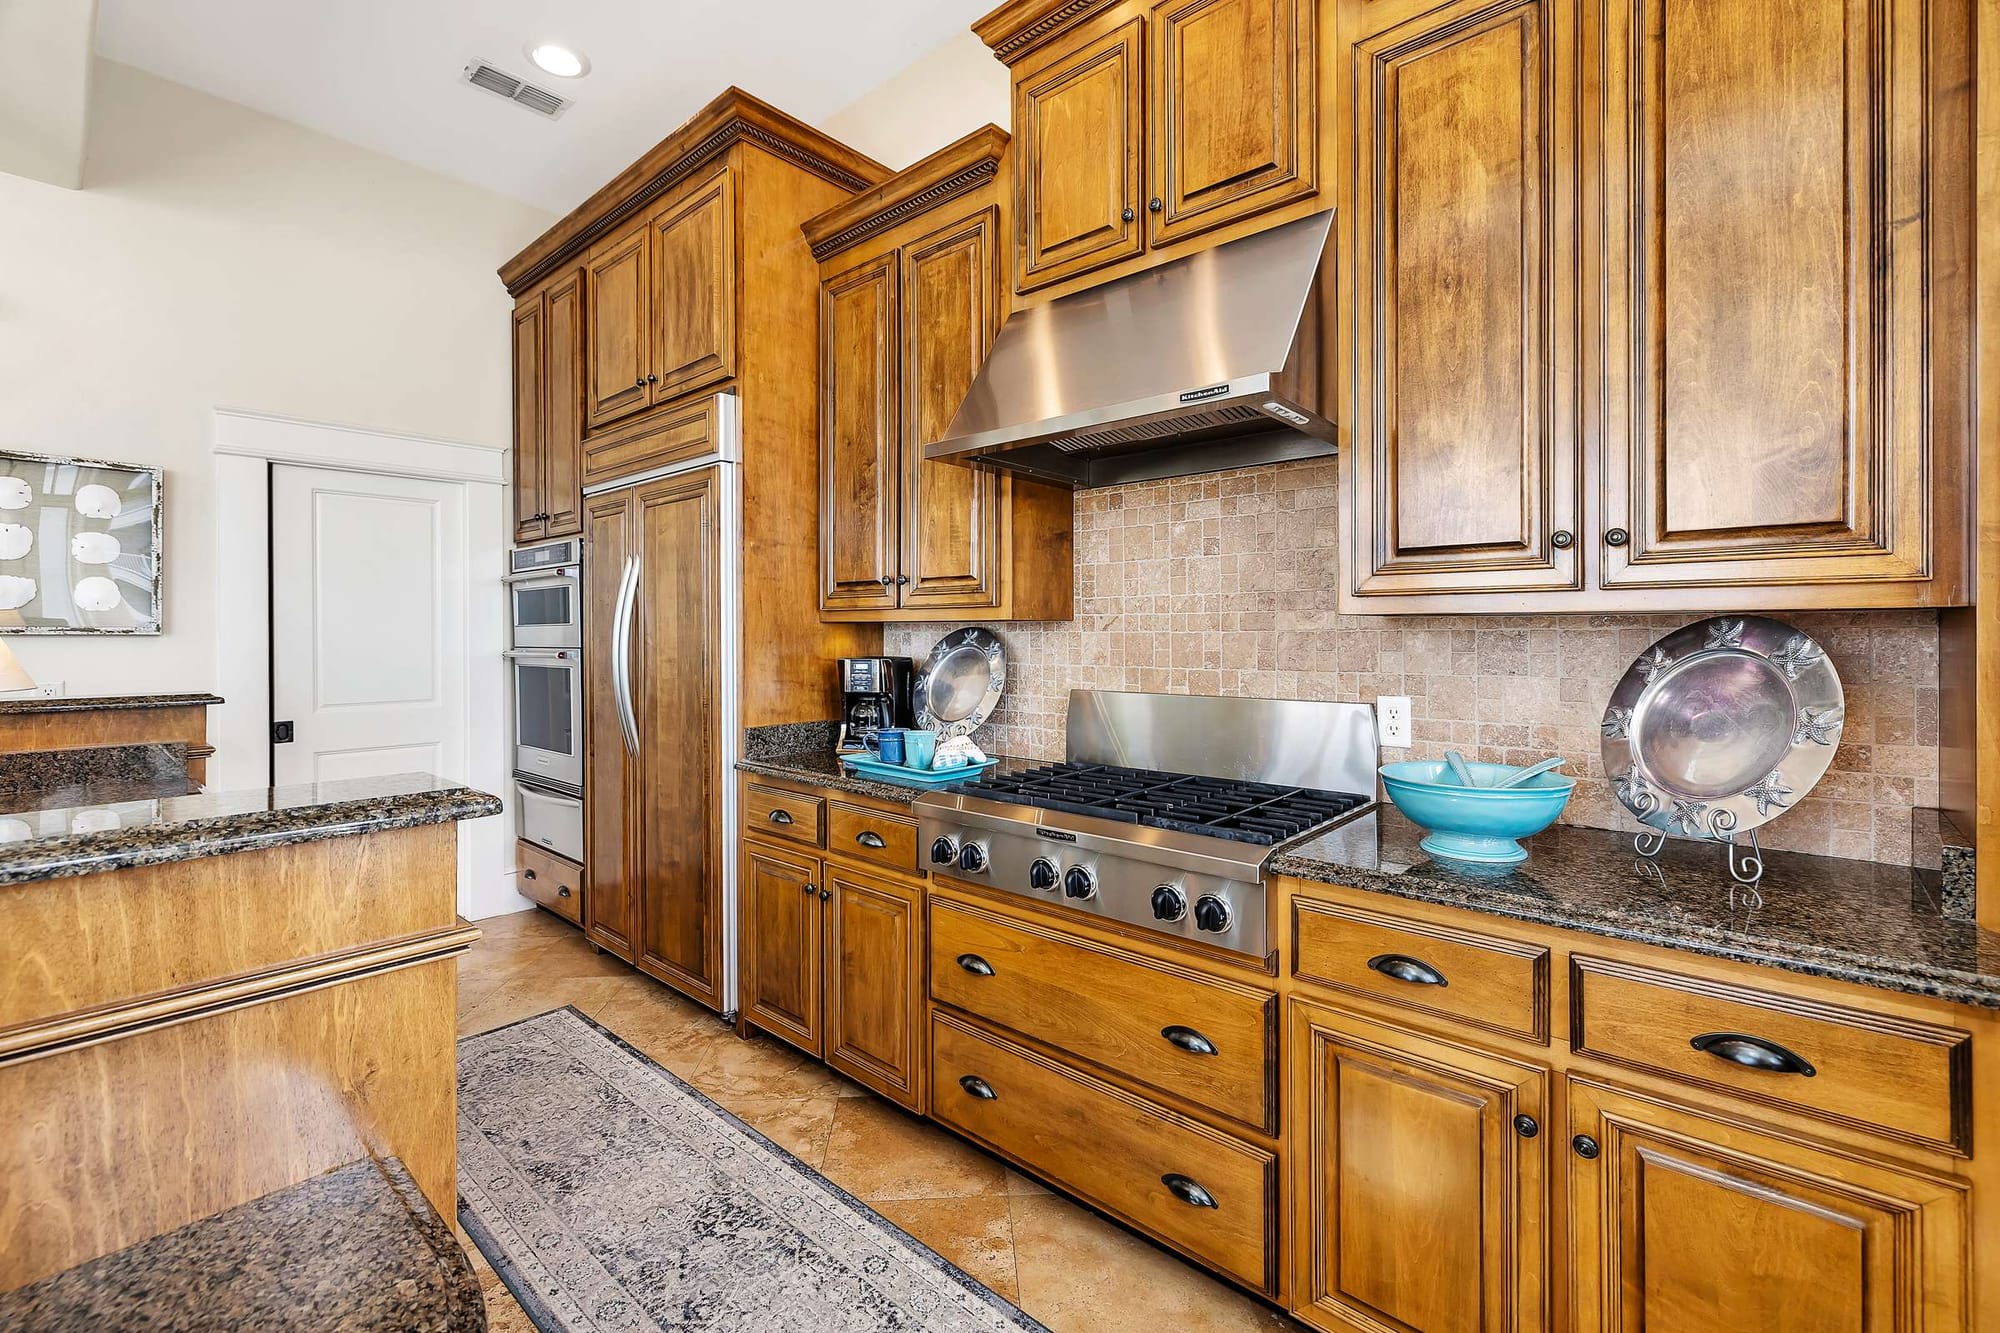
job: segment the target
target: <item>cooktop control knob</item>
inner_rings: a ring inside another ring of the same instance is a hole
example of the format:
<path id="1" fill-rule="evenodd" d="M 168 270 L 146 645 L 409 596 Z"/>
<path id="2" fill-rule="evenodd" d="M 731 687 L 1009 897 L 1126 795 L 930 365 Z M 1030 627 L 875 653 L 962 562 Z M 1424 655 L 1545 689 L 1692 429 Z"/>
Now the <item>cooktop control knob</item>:
<path id="1" fill-rule="evenodd" d="M 1186 917 L 1188 909 L 1186 897 L 1179 887 L 1169 884 L 1161 884 L 1154 889 L 1151 896 L 1151 906 L 1154 917 L 1158 920 L 1168 922 L 1178 922 Z"/>
<path id="2" fill-rule="evenodd" d="M 1044 892 L 1053 891 L 1060 882 L 1061 874 L 1059 867 L 1053 860 L 1043 857 L 1033 861 L 1028 872 L 1029 885 L 1033 889 Z"/>
<path id="3" fill-rule="evenodd" d="M 1071 866 L 1063 877 L 1064 894 L 1069 898 L 1081 900 L 1094 897 L 1098 891 L 1094 874 L 1087 866 Z"/>
<path id="4" fill-rule="evenodd" d="M 1230 907 L 1226 899 L 1213 895 L 1204 895 L 1194 904 L 1194 916 L 1197 927 L 1204 932 L 1221 933 L 1230 929 L 1232 922 Z"/>
<path id="5" fill-rule="evenodd" d="M 986 846 L 980 843 L 967 843 L 960 848 L 957 863 L 960 870 L 967 873 L 979 873 L 988 867 L 988 858 Z"/>
<path id="6" fill-rule="evenodd" d="M 941 866 L 948 866 L 956 863 L 959 850 L 956 840 L 949 836 L 939 836 L 931 843 L 929 855 L 932 863 Z"/>

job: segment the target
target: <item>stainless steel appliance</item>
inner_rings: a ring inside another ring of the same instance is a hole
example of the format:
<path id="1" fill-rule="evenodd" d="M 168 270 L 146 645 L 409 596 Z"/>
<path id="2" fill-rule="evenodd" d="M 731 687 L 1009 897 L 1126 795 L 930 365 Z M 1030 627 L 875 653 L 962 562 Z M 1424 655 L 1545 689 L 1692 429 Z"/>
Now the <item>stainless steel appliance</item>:
<path id="1" fill-rule="evenodd" d="M 583 803 L 580 797 L 557 792 L 517 781 L 515 785 L 517 828 L 518 837 L 580 864 L 584 859 Z"/>
<path id="2" fill-rule="evenodd" d="M 515 648 L 582 648 L 583 640 L 580 581 L 582 566 L 582 540 L 573 538 L 513 549 L 509 556 L 508 584 L 512 626 L 512 643 Z"/>
<path id="3" fill-rule="evenodd" d="M 876 752 L 878 731 L 891 727 L 910 727 L 916 725 L 911 704 L 912 662 L 906 658 L 839 658 L 836 671 L 842 695 L 841 728 L 837 749 L 842 752 Z"/>
<path id="4" fill-rule="evenodd" d="M 916 799 L 922 854 L 936 871 L 1057 906 L 1260 957 L 1270 950 L 1264 866 L 1275 852 L 1373 808 L 1378 750 L 1371 705 L 1085 691 L 1070 694 L 1065 763 L 998 774 Z"/>
<path id="5" fill-rule="evenodd" d="M 1320 272 L 1332 235 L 1333 212 L 1325 211 L 1139 273 L 1020 310 L 1008 319 L 943 438 L 925 447 L 926 458 L 992 464 L 1081 488 L 1334 454 L 1336 433 L 1324 410 L 1318 349 Z"/>
<path id="6" fill-rule="evenodd" d="M 581 649 L 516 649 L 506 653 L 512 668 L 514 708 L 514 773 L 519 777 L 577 795 L 582 793 L 584 752 L 583 684 L 583 654 Z"/>

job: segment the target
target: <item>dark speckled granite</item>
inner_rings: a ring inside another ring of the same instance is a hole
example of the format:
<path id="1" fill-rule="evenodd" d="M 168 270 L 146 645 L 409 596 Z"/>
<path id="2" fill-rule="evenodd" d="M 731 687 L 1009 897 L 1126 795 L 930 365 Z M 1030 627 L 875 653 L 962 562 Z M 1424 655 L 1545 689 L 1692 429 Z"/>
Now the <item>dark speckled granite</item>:
<path id="1" fill-rule="evenodd" d="M 149 783 L 179 784 L 188 791 L 185 742 L 171 742 L 0 753 L 0 802 L 17 794 L 75 790 L 84 791 L 106 784 Z"/>
<path id="2" fill-rule="evenodd" d="M 1945 915 L 1967 921 L 1976 919 L 1975 845 L 1950 815 L 1939 808 L 1913 809 L 1911 861 L 1923 884 L 1937 895 Z"/>
<path id="3" fill-rule="evenodd" d="M 1531 859 L 1518 866 L 1487 869 L 1433 860 L 1416 846 L 1423 833 L 1387 805 L 1274 856 L 1269 872 L 1802 973 L 1989 1008 L 2000 1008 L 2000 936 L 1943 914 L 1940 902 L 1908 867 L 1781 852 L 1765 852 L 1765 876 L 1754 890 L 1732 883 L 1719 846 L 1671 839 L 1654 864 L 1638 859 L 1629 834 L 1559 825 L 1527 841 Z"/>
<path id="4" fill-rule="evenodd" d="M 742 754 L 745 759 L 757 760 L 790 753 L 823 750 L 831 751 L 837 743 L 840 723 L 831 721 L 815 721 L 767 725 L 745 729 Z"/>
<path id="5" fill-rule="evenodd" d="M 761 759 L 745 758 L 736 764 L 739 771 L 773 777 L 876 798 L 884 801 L 908 804 L 927 791 L 941 789 L 893 784 L 848 774 L 830 748 L 769 755 Z M 1001 757 L 999 768 L 986 770 L 986 774 L 1015 771 L 1043 762 Z"/>
<path id="6" fill-rule="evenodd" d="M 85 1333 L 143 1329 L 155 1333 L 193 1333 L 197 1330 L 398 1330 L 402 1333 L 479 1333 L 487 1327 L 484 1300 L 466 1254 L 399 1162 L 356 1162 L 0 1296 L 0 1328 Z"/>
<path id="7" fill-rule="evenodd" d="M 0 797 L 0 885 L 10 885 L 491 815 L 502 810 L 498 798 L 425 774 L 400 775 L 234 792 L 186 794 L 135 783 L 92 804 L 79 805 L 61 795 Z"/>
<path id="8" fill-rule="evenodd" d="M 208 693 L 169 693 L 163 694 L 107 696 L 45 697 L 0 700 L 0 714 L 35 713 L 55 713 L 81 711 L 107 711 L 180 707 L 195 705 L 213 706 L 225 702 L 220 696 Z"/>

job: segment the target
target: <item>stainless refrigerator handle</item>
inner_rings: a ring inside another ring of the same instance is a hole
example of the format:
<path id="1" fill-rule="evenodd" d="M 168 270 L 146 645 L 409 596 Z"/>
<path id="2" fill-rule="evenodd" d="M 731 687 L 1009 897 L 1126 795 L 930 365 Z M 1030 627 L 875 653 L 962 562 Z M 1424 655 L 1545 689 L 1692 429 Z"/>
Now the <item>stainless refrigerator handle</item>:
<path id="1" fill-rule="evenodd" d="M 618 608 L 614 618 L 613 675 L 614 691 L 627 753 L 636 758 L 639 752 L 639 741 L 631 691 L 630 668 L 630 649 L 633 617 L 641 565 L 636 557 L 627 557 L 619 595 Z"/>

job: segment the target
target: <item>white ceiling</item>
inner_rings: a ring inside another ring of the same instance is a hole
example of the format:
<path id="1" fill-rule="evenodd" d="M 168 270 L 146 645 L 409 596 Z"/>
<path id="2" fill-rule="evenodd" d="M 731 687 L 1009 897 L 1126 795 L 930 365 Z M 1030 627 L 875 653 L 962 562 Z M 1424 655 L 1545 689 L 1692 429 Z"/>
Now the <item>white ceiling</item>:
<path id="1" fill-rule="evenodd" d="M 103 56 L 403 160 L 556 212 L 567 212 L 731 83 L 816 124 L 972 23 L 994 0 L 744 0 L 710 4 L 697 0 L 101 0 L 97 48 Z M 479 58 L 574 100 L 555 122 L 463 83 L 462 68 Z M 537 41 L 556 41 L 583 52 L 593 67 L 583 79 L 554 79 L 531 66 L 522 48 Z"/>

